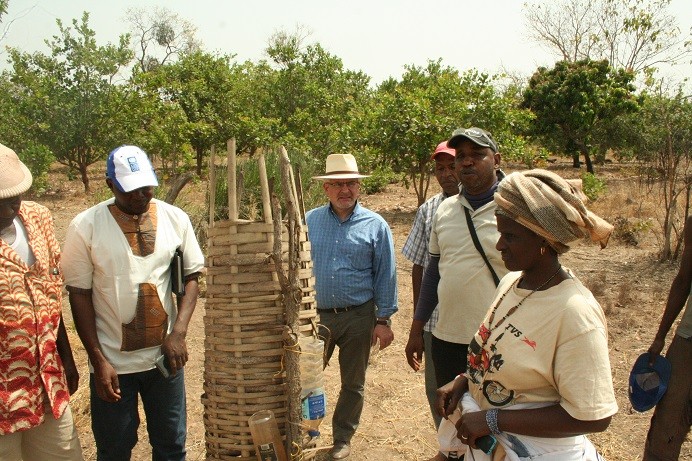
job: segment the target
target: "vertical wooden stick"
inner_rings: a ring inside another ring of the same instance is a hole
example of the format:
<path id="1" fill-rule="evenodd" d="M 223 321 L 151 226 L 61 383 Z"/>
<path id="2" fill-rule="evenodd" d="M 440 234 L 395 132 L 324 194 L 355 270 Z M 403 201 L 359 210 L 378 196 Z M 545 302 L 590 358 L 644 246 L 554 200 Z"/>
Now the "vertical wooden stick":
<path id="1" fill-rule="evenodd" d="M 215 159 L 216 153 L 214 144 L 211 147 L 211 153 L 209 165 L 209 182 L 209 226 L 210 230 L 213 227 L 215 219 L 216 191 L 216 170 Z"/>
<path id="2" fill-rule="evenodd" d="M 228 213 L 230 221 L 238 221 L 237 195 L 236 170 L 237 165 L 236 158 L 236 142 L 235 138 L 232 138 L 227 141 L 228 168 L 227 175 L 228 203 Z"/>
<path id="3" fill-rule="evenodd" d="M 258 157 L 259 180 L 260 180 L 261 191 L 263 207 L 263 214 L 265 223 L 272 223 L 272 208 L 268 183 L 266 167 L 266 163 L 263 150 Z"/>
<path id="4" fill-rule="evenodd" d="M 280 261 L 281 254 L 275 242 L 274 259 L 282 288 L 283 300 L 285 308 L 287 329 L 289 334 L 284 338 L 289 352 L 285 356 L 288 391 L 288 407 L 286 431 L 286 444 L 289 454 L 293 445 L 301 446 L 301 433 L 300 424 L 302 417 L 302 412 L 300 398 L 301 387 L 300 382 L 299 354 L 294 351 L 300 331 L 299 318 L 302 294 L 299 282 L 299 266 L 300 236 L 301 226 L 299 216 L 296 210 L 295 193 L 291 179 L 290 162 L 286 150 L 282 146 L 280 164 L 282 188 L 288 213 L 288 276 L 286 276 L 282 261 Z M 272 201 L 274 208 L 274 223 L 275 239 L 281 238 L 280 231 L 283 225 L 278 209 L 278 202 L 274 197 Z"/>

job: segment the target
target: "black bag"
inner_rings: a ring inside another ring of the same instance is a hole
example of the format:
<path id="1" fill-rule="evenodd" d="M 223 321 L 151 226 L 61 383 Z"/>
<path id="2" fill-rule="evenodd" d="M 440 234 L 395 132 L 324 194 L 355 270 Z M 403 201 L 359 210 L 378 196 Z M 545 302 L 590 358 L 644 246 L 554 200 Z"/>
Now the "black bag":
<path id="1" fill-rule="evenodd" d="M 178 299 L 185 295 L 185 282 L 183 272 L 183 253 L 181 249 L 177 248 L 173 256 L 170 267 L 172 291 Z"/>

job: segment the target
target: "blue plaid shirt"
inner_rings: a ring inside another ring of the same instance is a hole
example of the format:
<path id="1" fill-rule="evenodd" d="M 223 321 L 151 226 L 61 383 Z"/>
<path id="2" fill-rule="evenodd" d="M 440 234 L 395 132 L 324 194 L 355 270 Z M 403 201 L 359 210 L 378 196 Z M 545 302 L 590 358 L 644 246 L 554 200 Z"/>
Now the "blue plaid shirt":
<path id="1" fill-rule="evenodd" d="M 439 193 L 429 199 L 418 208 L 411 231 L 402 249 L 403 255 L 414 264 L 424 267 L 427 266 L 430 256 L 428 249 L 430 238 L 433 217 L 440 203 L 449 197 L 443 193 Z M 438 308 L 436 307 L 429 320 L 424 327 L 424 331 L 433 331 L 439 317 Z"/>
<path id="2" fill-rule="evenodd" d="M 377 309 L 377 317 L 388 318 L 397 311 L 397 296 L 396 271 L 393 238 L 389 226 L 381 216 L 357 204 L 347 220 L 342 223 L 329 204 L 309 211 L 306 215 L 315 277 L 317 309 L 336 308 L 359 305 L 373 299 Z"/>

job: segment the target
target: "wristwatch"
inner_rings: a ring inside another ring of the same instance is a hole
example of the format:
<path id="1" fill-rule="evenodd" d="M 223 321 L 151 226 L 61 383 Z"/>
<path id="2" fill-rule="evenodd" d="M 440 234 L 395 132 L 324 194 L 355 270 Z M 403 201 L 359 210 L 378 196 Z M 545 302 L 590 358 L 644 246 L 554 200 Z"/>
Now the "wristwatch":
<path id="1" fill-rule="evenodd" d="M 387 318 L 377 318 L 376 323 L 377 325 L 381 325 L 386 326 L 391 328 L 391 323 L 392 325 L 391 319 Z"/>

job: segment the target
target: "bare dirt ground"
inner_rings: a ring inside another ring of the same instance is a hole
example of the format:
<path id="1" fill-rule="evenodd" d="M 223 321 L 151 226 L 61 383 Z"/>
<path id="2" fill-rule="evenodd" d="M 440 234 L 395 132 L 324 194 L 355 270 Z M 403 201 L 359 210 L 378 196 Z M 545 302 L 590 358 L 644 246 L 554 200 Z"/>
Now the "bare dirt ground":
<path id="1" fill-rule="evenodd" d="M 639 414 L 632 411 L 627 398 L 627 381 L 630 368 L 638 354 L 646 350 L 656 330 L 677 264 L 658 264 L 655 260 L 659 231 L 656 212 L 657 195 L 650 194 L 620 170 L 600 174 L 607 181 L 608 191 L 604 197 L 591 205 L 592 209 L 612 222 L 618 217 L 651 218 L 651 230 L 643 234 L 638 247 L 629 246 L 614 238 L 603 251 L 591 245 L 579 245 L 562 257 L 562 263 L 573 270 L 595 294 L 606 312 L 609 323 L 610 356 L 614 383 L 620 410 L 607 431 L 590 437 L 609 461 L 639 461 L 651 413 Z M 395 342 L 386 349 L 373 354 L 366 383 L 366 403 L 360 426 L 353 441 L 352 461 L 377 460 L 426 460 L 436 452 L 436 438 L 424 393 L 423 375 L 412 371 L 406 363 L 404 349 L 412 316 L 411 265 L 400 253 L 416 211 L 415 193 L 398 185 L 390 185 L 384 193 L 361 197 L 363 204 L 383 215 L 391 226 L 395 239 L 399 293 L 399 311 L 393 318 Z M 200 299 L 188 333 L 188 345 L 192 357 L 186 368 L 188 407 L 188 460 L 205 460 L 203 409 L 201 402 L 204 353 L 204 299 Z M 68 222 L 80 211 L 106 197 L 99 174 L 94 174 L 95 193 L 85 195 L 79 181 L 67 181 L 63 172 L 58 170 L 51 175 L 50 191 L 36 200 L 52 209 L 59 239 L 63 242 Z M 65 300 L 66 321 L 81 375 L 80 388 L 73 398 L 72 403 L 86 460 L 96 459 L 90 424 L 86 355 L 73 328 L 68 304 Z M 326 371 L 328 403 L 336 402 L 339 379 L 335 356 Z M 186 187 L 176 204 L 185 208 L 198 197 L 204 197 L 205 183 L 199 182 Z M 142 461 L 152 458 L 143 420 L 133 458 Z M 326 419 L 321 425 L 322 434 L 320 446 L 331 444 L 331 423 Z M 692 459 L 692 445 L 688 439 L 680 459 Z M 553 165 L 564 176 L 574 177 L 578 174 L 570 168 Z M 432 185 L 429 195 L 438 192 Z"/>

